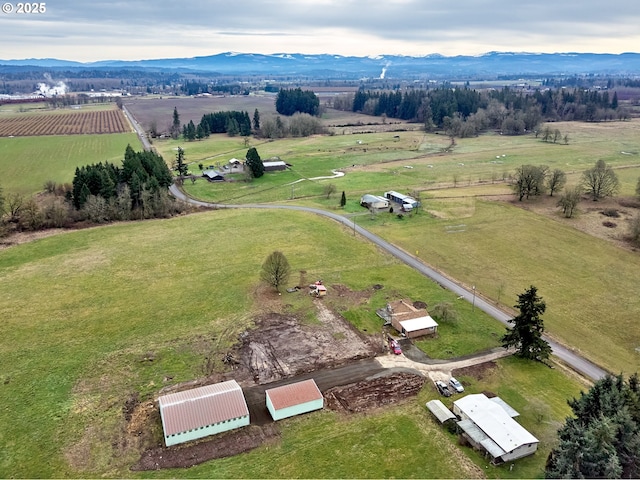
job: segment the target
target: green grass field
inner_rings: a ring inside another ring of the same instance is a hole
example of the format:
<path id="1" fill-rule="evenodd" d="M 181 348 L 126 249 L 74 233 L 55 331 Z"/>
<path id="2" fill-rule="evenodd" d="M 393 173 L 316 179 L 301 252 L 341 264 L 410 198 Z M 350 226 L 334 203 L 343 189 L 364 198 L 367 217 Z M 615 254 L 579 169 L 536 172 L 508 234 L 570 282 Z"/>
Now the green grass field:
<path id="1" fill-rule="evenodd" d="M 254 298 L 261 262 L 277 245 L 286 255 L 294 270 L 305 269 L 311 277 L 322 277 L 328 284 L 341 283 L 356 291 L 381 283 L 385 294 L 432 300 L 456 301 L 450 294 L 330 221 L 300 213 L 223 210 L 174 219 L 115 225 L 58 235 L 0 251 L 0 336 L 1 383 L 0 440 L 4 448 L 0 463 L 0 477 L 132 476 L 127 467 L 136 461 L 136 449 L 120 441 L 125 426 L 122 411 L 125 401 L 136 392 L 142 400 L 154 397 L 169 376 L 176 383 L 201 376 L 204 356 L 226 349 L 251 322 L 252 314 L 260 309 Z M 454 439 L 445 439 L 422 411 L 423 397 L 416 403 L 370 416 L 343 419 L 327 412 L 290 422 L 281 443 L 252 453 L 182 471 L 159 472 L 159 476 L 247 477 L 370 476 L 437 477 L 460 477 L 456 462 L 429 462 L 425 455 L 446 440 L 450 451 L 456 451 Z M 381 295 L 360 309 L 353 308 L 345 315 L 370 320 L 360 328 L 380 328 L 371 311 L 385 302 Z M 576 394 L 576 385 L 564 379 L 564 384 L 549 383 L 550 392 L 536 387 L 536 392 L 567 397 Z M 494 324 L 476 310 L 472 320 L 488 326 Z M 371 460 L 367 468 L 352 460 L 363 455 Z M 403 447 L 425 443 L 424 447 L 405 453 Z M 494 334 L 484 333 L 486 345 L 495 344 Z M 335 462 L 335 451 L 348 453 L 342 461 Z M 396 455 L 408 456 L 400 468 Z M 543 458 L 534 465 L 540 471 Z M 142 360 L 153 355 L 153 363 Z"/>
<path id="2" fill-rule="evenodd" d="M 441 325 L 439 338 L 419 344 L 432 356 L 446 358 L 496 346 L 503 328 L 480 312 L 330 221 L 299 213 L 222 210 L 168 220 L 113 225 L 46 238 L 0 251 L 0 364 L 0 404 L 1 477 L 131 477 L 127 467 L 136 461 L 136 445 L 123 444 L 123 404 L 135 393 L 148 400 L 165 384 L 201 377 L 204 357 L 229 347 L 258 311 L 255 295 L 261 261 L 276 248 L 284 251 L 294 270 L 305 269 L 310 276 L 358 290 L 384 285 L 365 305 L 350 306 L 337 299 L 326 299 L 361 331 L 374 332 L 381 325 L 373 313 L 391 297 L 407 297 L 428 302 L 451 301 L 462 316 L 458 322 Z M 452 153 L 441 153 L 450 144 L 445 136 L 412 132 L 326 136 L 265 142 L 251 139 L 263 158 L 275 155 L 294 165 L 292 171 L 266 175 L 252 183 L 210 184 L 202 180 L 184 185 L 189 194 L 206 200 L 232 203 L 285 201 L 336 210 L 342 190 L 348 197 L 345 213 L 361 213 L 354 220 L 469 286 L 476 285 L 479 294 L 509 306 L 532 283 L 547 302 L 546 325 L 550 333 L 616 373 L 637 371 L 640 336 L 634 322 L 640 309 L 637 279 L 639 255 L 574 230 L 564 220 L 547 218 L 506 204 L 485 202 L 473 196 L 509 193 L 502 179 L 524 162 L 565 169 L 573 182 L 600 157 L 618 169 L 624 195 L 632 195 L 640 172 L 640 121 L 603 124 L 552 124 L 570 137 L 569 145 L 550 145 L 534 138 L 493 135 L 457 141 Z M 469 392 L 488 390 L 497 393 L 522 413 L 521 422 L 545 443 L 538 454 L 518 462 L 516 469 L 486 467 L 483 457 L 465 449 L 462 458 L 454 437 L 439 430 L 422 405 L 436 394 L 429 384 L 414 402 L 366 415 L 344 418 L 326 411 L 286 421 L 282 441 L 234 458 L 211 462 L 191 469 L 139 474 L 134 476 L 183 477 L 475 477 L 473 468 L 441 457 L 470 459 L 490 478 L 540 478 L 557 427 L 568 412 L 566 399 L 577 394 L 581 386 L 558 370 L 507 359 L 486 379 L 462 378 Z M 134 134 L 0 139 L 0 164 L 4 170 L 3 193 L 37 193 L 45 181 L 71 182 L 76 165 L 121 160 L 126 144 L 139 145 Z M 246 154 L 243 139 L 217 136 L 201 142 L 157 141 L 155 145 L 170 165 L 177 146 L 183 145 L 193 173 L 199 172 L 198 164 L 215 165 Z M 373 217 L 357 205 L 361 194 L 421 189 L 426 211 L 402 220 L 384 213 Z M 345 169 L 346 176 L 329 180 L 290 182 L 329 174 L 334 169 Z M 326 183 L 336 184 L 337 194 L 328 200 L 322 195 Z M 295 302 L 289 308 L 304 317 L 309 305 Z"/>
<path id="3" fill-rule="evenodd" d="M 510 205 L 470 199 L 424 199 L 424 209 L 438 211 L 441 219 L 423 212 L 404 221 L 380 216 L 373 220 L 368 216 L 358 218 L 358 223 L 410 252 L 417 252 L 424 261 L 467 285 L 475 285 L 479 293 L 510 306 L 514 305 L 518 294 L 533 284 L 548 305 L 543 317 L 547 330 L 551 335 L 614 372 L 632 373 L 640 369 L 640 359 L 636 350 L 640 345 L 640 330 L 634 327 L 640 307 L 640 287 L 637 281 L 640 259 L 637 253 L 620 249 L 607 242 L 573 229 L 569 224 L 547 218 Z"/>
<path id="4" fill-rule="evenodd" d="M 60 183 L 72 183 L 76 167 L 101 162 L 110 162 L 120 166 L 124 155 L 125 148 L 129 144 L 136 150 L 142 149 L 135 133 L 125 134 L 76 135 L 62 136 L 47 136 L 0 138 L 0 167 L 4 173 L 0 183 L 5 194 L 18 193 L 24 195 L 31 195 L 43 190 L 43 185 L 50 180 Z"/>

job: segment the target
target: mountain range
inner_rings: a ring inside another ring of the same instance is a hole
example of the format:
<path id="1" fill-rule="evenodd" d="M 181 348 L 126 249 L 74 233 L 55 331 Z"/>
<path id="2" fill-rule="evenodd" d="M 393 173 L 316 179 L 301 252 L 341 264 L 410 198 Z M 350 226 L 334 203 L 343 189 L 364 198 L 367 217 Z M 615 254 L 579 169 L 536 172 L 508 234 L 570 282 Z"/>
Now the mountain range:
<path id="1" fill-rule="evenodd" d="M 291 75 L 330 78 L 409 78 L 474 77 L 493 78 L 510 76 L 575 75 L 595 74 L 600 75 L 640 75 L 640 53 L 606 54 L 582 53 L 533 53 L 491 52 L 476 56 L 444 56 L 437 54 L 418 56 L 384 55 L 367 57 L 346 56 L 326 54 L 311 55 L 282 53 L 278 54 L 260 54 L 227 52 L 214 55 L 183 58 L 152 59 L 135 61 L 109 60 L 85 63 L 55 59 L 0 60 L 0 70 L 33 68 L 60 69 L 147 69 L 167 71 L 187 71 L 226 75 L 249 75 L 274 76 Z"/>

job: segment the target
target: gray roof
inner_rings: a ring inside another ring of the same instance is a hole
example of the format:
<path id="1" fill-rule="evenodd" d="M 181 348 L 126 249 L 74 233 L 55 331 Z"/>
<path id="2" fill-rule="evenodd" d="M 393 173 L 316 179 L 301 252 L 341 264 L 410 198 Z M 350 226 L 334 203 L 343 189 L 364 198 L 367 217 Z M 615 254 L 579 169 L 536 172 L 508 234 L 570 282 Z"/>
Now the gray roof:
<path id="1" fill-rule="evenodd" d="M 539 442 L 539 440 L 523 427 L 515 421 L 499 403 L 490 400 L 483 394 L 470 394 L 454 402 L 461 412 L 477 425 L 480 430 L 503 450 L 506 452 L 510 452 L 523 445 Z"/>
<path id="2" fill-rule="evenodd" d="M 455 416 L 441 401 L 436 399 L 437 400 L 432 400 L 426 403 L 426 406 L 437 419 L 442 423 L 450 419 L 455 419 Z"/>

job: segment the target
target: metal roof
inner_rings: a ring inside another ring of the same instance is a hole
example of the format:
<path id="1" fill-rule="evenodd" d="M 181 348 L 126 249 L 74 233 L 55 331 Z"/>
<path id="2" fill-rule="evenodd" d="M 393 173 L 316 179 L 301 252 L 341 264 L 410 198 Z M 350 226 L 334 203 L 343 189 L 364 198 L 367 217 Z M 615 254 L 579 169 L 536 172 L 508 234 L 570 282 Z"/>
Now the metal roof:
<path id="1" fill-rule="evenodd" d="M 249 415 L 249 411 L 241 388 L 235 380 L 228 381 L 163 396 L 158 399 L 162 420 L 165 435 L 169 435 L 184 432 L 198 428 Z"/>
<path id="2" fill-rule="evenodd" d="M 491 454 L 493 458 L 497 458 L 507 453 L 502 449 L 483 432 L 473 421 L 468 419 L 457 422 L 458 426 L 468 435 L 471 440 L 480 445 Z"/>
<path id="3" fill-rule="evenodd" d="M 510 452 L 519 447 L 526 444 L 539 443 L 538 439 L 529 432 L 514 420 L 501 405 L 488 399 L 484 394 L 468 395 L 454 402 L 455 405 L 489 437 L 494 442 L 505 452 Z"/>
<path id="4" fill-rule="evenodd" d="M 266 390 L 266 394 L 270 399 L 275 410 L 278 410 L 324 398 L 313 379 L 307 380 L 278 387 Z"/>
<path id="5" fill-rule="evenodd" d="M 399 321 L 400 324 L 406 332 L 410 332 L 437 327 L 438 325 L 433 318 L 428 315 L 421 317 L 407 320 Z"/>
<path id="6" fill-rule="evenodd" d="M 520 414 L 503 400 L 499 397 L 493 397 L 489 399 L 499 405 L 506 411 L 509 416 L 513 418 L 519 416 Z"/>
<path id="7" fill-rule="evenodd" d="M 455 416 L 441 401 L 436 399 L 437 400 L 432 400 L 426 403 L 426 407 L 434 414 L 441 424 L 450 419 L 455 419 Z"/>

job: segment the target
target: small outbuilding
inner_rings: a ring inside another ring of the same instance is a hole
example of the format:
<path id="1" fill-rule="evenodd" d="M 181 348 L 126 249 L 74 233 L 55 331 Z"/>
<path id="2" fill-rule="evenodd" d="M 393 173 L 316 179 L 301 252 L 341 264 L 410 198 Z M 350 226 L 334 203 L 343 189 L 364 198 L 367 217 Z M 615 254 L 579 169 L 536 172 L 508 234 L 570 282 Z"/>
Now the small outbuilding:
<path id="1" fill-rule="evenodd" d="M 444 423 L 449 420 L 456 419 L 456 417 L 441 401 L 436 399 L 437 400 L 432 400 L 426 403 L 426 406 L 434 416 L 438 419 L 440 423 Z"/>
<path id="2" fill-rule="evenodd" d="M 369 194 L 366 194 L 361 197 L 360 205 L 367 208 L 382 209 L 388 208 L 390 204 L 389 200 L 380 196 L 373 195 Z"/>
<path id="3" fill-rule="evenodd" d="M 287 164 L 283 161 L 265 161 L 263 162 L 264 170 L 265 172 L 278 171 L 286 170 L 287 166 Z"/>
<path id="4" fill-rule="evenodd" d="M 203 177 L 205 177 L 208 181 L 212 182 L 217 181 L 225 181 L 224 174 L 215 170 L 204 170 L 202 173 Z"/>
<path id="5" fill-rule="evenodd" d="M 266 390 L 266 405 L 272 417 L 275 421 L 313 411 L 322 409 L 324 405 L 324 399 L 322 394 L 313 379 L 307 380 Z"/>
<path id="6" fill-rule="evenodd" d="M 408 300 L 400 300 L 387 304 L 385 315 L 390 319 L 391 325 L 399 332 L 409 338 L 414 338 L 427 335 L 436 335 L 438 324 L 428 313 L 426 309 L 417 308 Z"/>
<path id="7" fill-rule="evenodd" d="M 235 380 L 228 381 L 162 396 L 158 399 L 166 447 L 179 444 L 248 425 L 250 424 L 248 407 L 242 389 Z"/>

